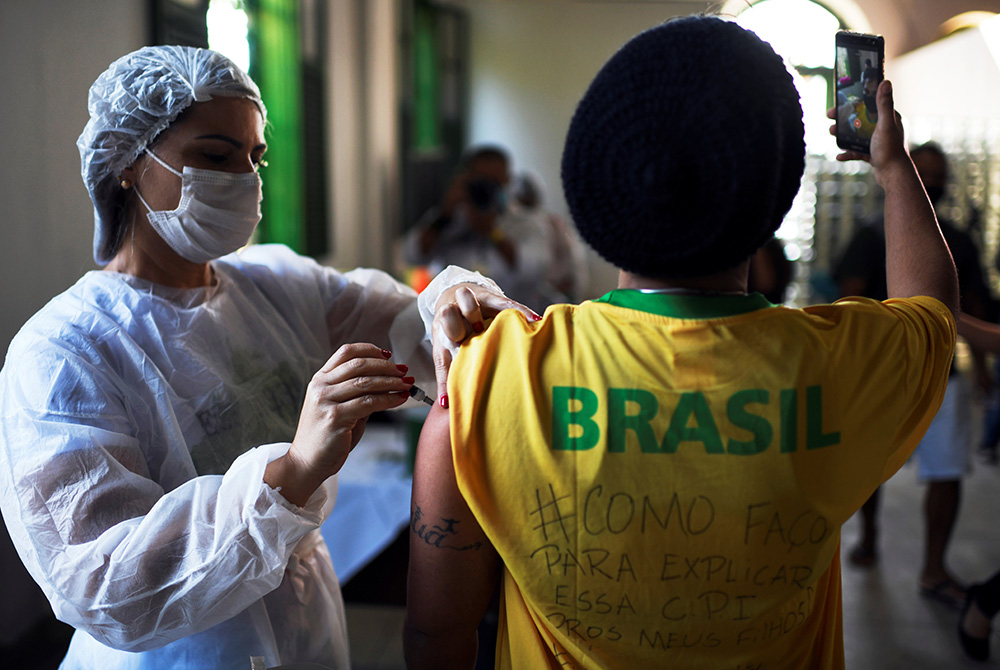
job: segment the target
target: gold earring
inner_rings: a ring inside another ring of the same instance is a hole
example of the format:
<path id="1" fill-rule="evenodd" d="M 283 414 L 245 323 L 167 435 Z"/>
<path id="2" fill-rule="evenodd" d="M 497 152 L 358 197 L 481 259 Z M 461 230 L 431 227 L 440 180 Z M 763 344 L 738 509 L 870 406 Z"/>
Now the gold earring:
<path id="1" fill-rule="evenodd" d="M 132 182 L 129 180 L 124 178 L 120 180 L 120 184 L 122 188 L 127 190 L 128 189 L 132 186 Z"/>

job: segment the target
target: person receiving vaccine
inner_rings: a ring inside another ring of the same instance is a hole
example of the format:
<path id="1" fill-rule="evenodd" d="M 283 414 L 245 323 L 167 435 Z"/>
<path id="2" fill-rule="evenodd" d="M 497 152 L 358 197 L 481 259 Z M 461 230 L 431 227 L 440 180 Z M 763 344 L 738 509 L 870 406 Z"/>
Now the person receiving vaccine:
<path id="1" fill-rule="evenodd" d="M 336 500 L 336 474 L 361 437 L 370 414 L 406 403 L 414 384 L 435 388 L 435 369 L 426 332 L 436 331 L 436 346 L 478 330 L 499 309 L 515 306 L 486 278 L 456 268 L 437 278 L 420 298 L 386 274 L 369 269 L 340 273 L 279 245 L 246 245 L 260 218 L 266 111 L 255 83 L 224 56 L 208 50 L 180 47 L 145 47 L 114 62 L 90 88 L 89 121 L 79 139 L 83 177 L 95 210 L 94 258 L 103 270 L 89 272 L 29 320 L 13 340 L 0 376 L 0 508 L 19 555 L 46 595 L 57 617 L 77 628 L 61 668 L 248 668 L 250 657 L 263 657 L 268 667 L 307 662 L 338 669 L 349 664 L 342 598 L 326 546 L 318 530 Z M 437 368 L 437 389 L 444 385 L 446 355 Z"/>

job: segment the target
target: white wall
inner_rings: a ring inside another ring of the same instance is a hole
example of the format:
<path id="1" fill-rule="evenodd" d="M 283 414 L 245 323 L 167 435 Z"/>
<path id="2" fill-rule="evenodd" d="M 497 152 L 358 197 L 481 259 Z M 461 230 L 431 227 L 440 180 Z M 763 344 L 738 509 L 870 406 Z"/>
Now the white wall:
<path id="1" fill-rule="evenodd" d="M 366 92 L 365 103 L 366 131 L 365 174 L 365 206 L 362 219 L 341 224 L 352 226 L 356 233 L 365 236 L 364 254 L 346 261 L 349 266 L 362 265 L 383 268 L 390 266 L 400 208 L 399 177 L 400 172 L 398 123 L 399 113 L 399 4 L 394 0 L 366 0 L 365 5 L 367 11 L 366 32 L 367 60 L 365 70 Z"/>
<path id="2" fill-rule="evenodd" d="M 897 109 L 906 114 L 923 117 L 979 119 L 1000 118 L 1000 17 L 995 17 L 977 28 L 964 31 L 927 45 L 886 63 L 886 75 L 893 81 Z"/>
<path id="3" fill-rule="evenodd" d="M 6 352 L 10 340 L 23 323 L 49 299 L 75 282 L 85 271 L 96 268 L 92 257 L 93 209 L 80 175 L 80 159 L 75 143 L 88 118 L 86 97 L 90 84 L 116 58 L 142 45 L 145 4 L 127 0 L 72 2 L 56 0 L 3 0 L 0 4 L 0 85 L 3 102 L 0 106 L 0 128 L 4 129 L 4 155 L 0 165 L 0 202 L 4 207 L 0 220 L 0 351 Z M 0 644 L 9 643 L 47 611 L 48 606 L 22 566 L 4 532 L 0 536 L 0 593 Z"/>
<path id="4" fill-rule="evenodd" d="M 360 68 L 363 61 L 363 8 L 357 0 L 333 0 L 330 4 L 329 48 L 328 52 L 327 107 L 328 111 L 327 130 L 332 188 L 328 194 L 329 218 L 331 225 L 330 241 L 334 251 L 326 261 L 341 267 L 340 261 L 360 255 L 361 241 L 355 227 L 348 222 L 361 221 L 364 201 L 359 195 L 362 191 L 362 164 L 364 148 L 363 136 L 358 130 L 364 127 L 363 101 L 363 73 Z"/>
<path id="5" fill-rule="evenodd" d="M 398 3 L 394 0 L 329 0 L 329 36 L 327 89 L 329 153 L 331 172 L 330 210 L 332 253 L 322 261 L 346 270 L 357 266 L 389 268 L 399 201 L 398 112 Z"/>
<path id="6" fill-rule="evenodd" d="M 93 211 L 80 175 L 80 159 L 75 143 L 87 120 L 87 94 L 90 84 L 114 59 L 142 45 L 146 4 L 120 0 L 69 2 L 57 0 L 4 0 L 0 5 L 0 83 L 4 101 L 0 106 L 0 127 L 5 128 L 5 157 L 0 163 L 0 200 L 3 204 L 0 251 L 0 348 L 4 353 L 15 331 L 47 300 L 76 281 L 83 272 L 96 268 L 92 257 Z"/>

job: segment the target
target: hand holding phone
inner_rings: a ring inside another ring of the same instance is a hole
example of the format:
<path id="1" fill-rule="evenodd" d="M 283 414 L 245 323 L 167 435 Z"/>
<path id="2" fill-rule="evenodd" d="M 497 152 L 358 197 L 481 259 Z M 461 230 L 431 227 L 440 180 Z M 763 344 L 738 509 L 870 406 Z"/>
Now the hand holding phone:
<path id="1" fill-rule="evenodd" d="M 878 119 L 876 93 L 879 83 L 884 79 L 884 41 L 882 36 L 840 30 L 836 35 L 835 87 L 836 95 L 836 136 L 838 146 L 845 150 L 869 154 L 871 137 Z"/>

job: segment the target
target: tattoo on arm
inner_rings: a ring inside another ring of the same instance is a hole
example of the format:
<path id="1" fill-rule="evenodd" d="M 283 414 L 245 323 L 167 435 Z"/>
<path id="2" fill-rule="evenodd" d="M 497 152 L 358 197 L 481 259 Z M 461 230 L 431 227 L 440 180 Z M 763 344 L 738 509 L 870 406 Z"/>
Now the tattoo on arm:
<path id="1" fill-rule="evenodd" d="M 482 542 L 478 541 L 467 545 L 456 544 L 458 531 L 455 527 L 460 522 L 455 519 L 442 517 L 439 524 L 430 525 L 424 520 L 423 513 L 419 505 L 415 505 L 410 524 L 411 531 L 426 544 L 435 548 L 461 551 L 478 550 L 482 548 Z"/>

